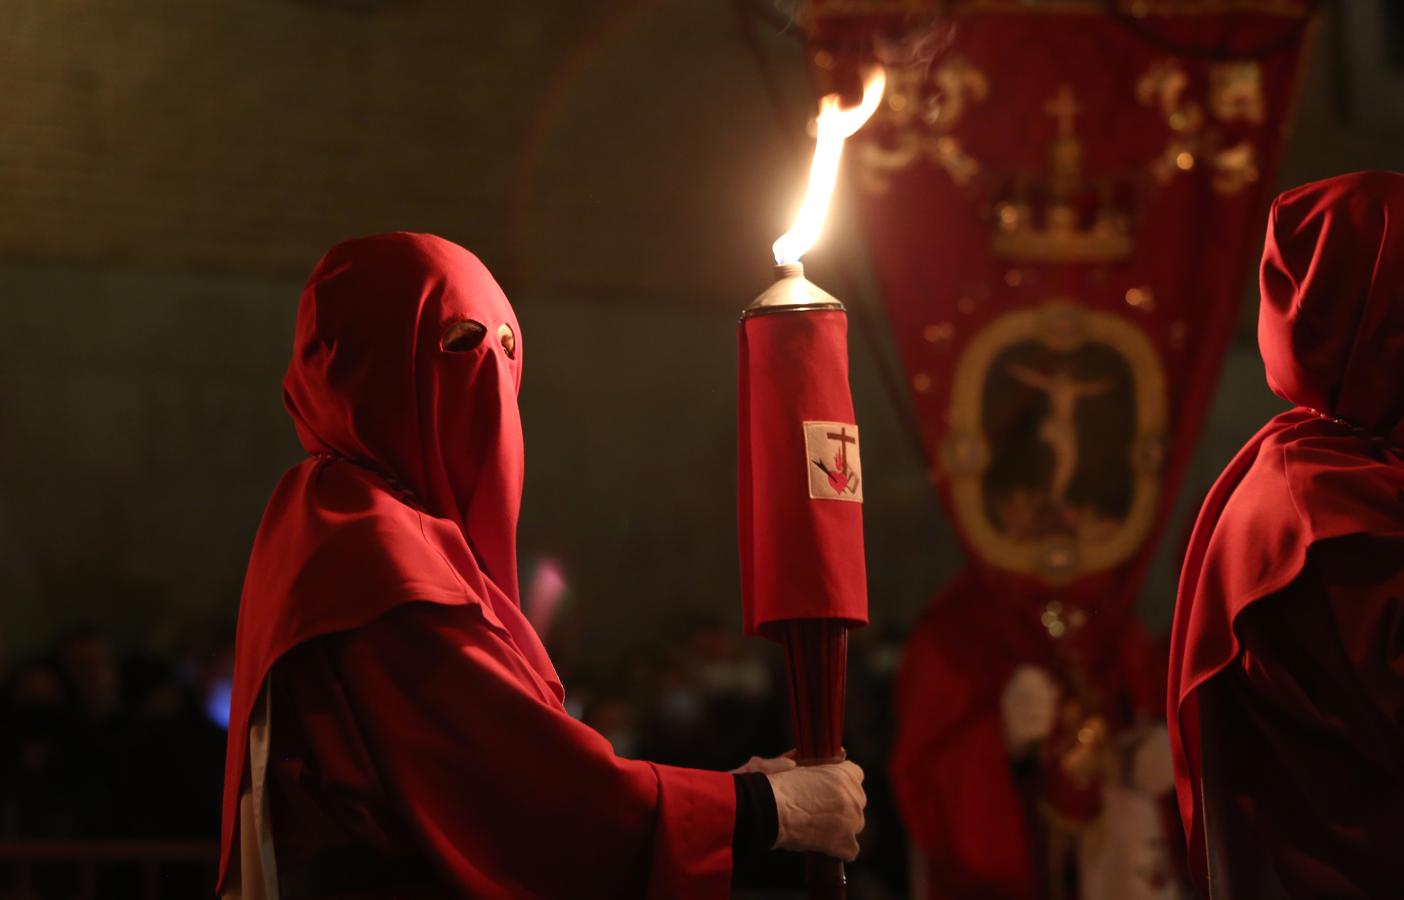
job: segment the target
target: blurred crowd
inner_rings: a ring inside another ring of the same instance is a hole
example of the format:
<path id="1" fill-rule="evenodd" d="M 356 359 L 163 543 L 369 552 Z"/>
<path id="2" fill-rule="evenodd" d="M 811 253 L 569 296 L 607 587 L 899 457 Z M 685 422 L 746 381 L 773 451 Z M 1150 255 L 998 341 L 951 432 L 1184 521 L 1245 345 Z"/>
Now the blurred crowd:
<path id="1" fill-rule="evenodd" d="M 9 666 L 0 695 L 0 839 L 130 839 L 215 841 L 218 831 L 233 649 L 232 633 L 222 631 L 167 655 L 125 649 L 101 629 L 80 625 L 60 634 L 45 652 Z M 550 643 L 566 682 L 568 710 L 603 734 L 621 756 L 726 771 L 756 755 L 775 756 L 790 749 L 786 688 L 779 649 L 720 624 L 700 623 L 681 630 L 672 641 L 656 641 L 601 668 L 576 664 L 576 645 L 558 628 Z M 898 642 L 871 631 L 854 632 L 850 653 L 846 748 L 865 769 L 870 803 L 862 856 L 850 869 L 851 896 L 856 900 L 903 896 L 907 873 L 903 838 L 885 775 L 892 733 L 890 689 L 900 650 Z M 800 884 L 800 860 L 785 853 L 764 871 L 742 873 L 759 894 Z M 0 897 L 14 875 L 0 870 Z M 61 880 L 47 895 L 65 896 Z"/>
<path id="2" fill-rule="evenodd" d="M 92 626 L 77 626 L 60 635 L 46 652 L 14 664 L 4 676 L 0 704 L 0 833 L 6 837 L 87 839 L 138 837 L 192 839 L 217 838 L 229 686 L 233 660 L 232 635 L 218 633 L 170 657 L 144 652 L 121 653 L 112 636 Z"/>
<path id="3" fill-rule="evenodd" d="M 208 858 L 218 833 L 233 646 L 232 635 L 222 631 L 169 654 L 121 650 L 111 635 L 93 626 L 76 626 L 59 635 L 44 652 L 11 665 L 0 681 L 0 847 L 41 842 L 43 851 L 14 847 L 18 856 L 0 861 L 0 897 L 48 900 L 200 897 L 211 894 L 212 870 Z M 115 851 L 126 860 L 85 865 L 102 857 L 91 841 L 138 842 L 151 858 L 167 860 L 182 853 L 170 849 L 174 843 L 201 842 L 190 857 L 204 862 L 165 863 L 152 870 L 123 850 Z M 142 880 L 154 871 L 159 880 L 148 886 Z"/>

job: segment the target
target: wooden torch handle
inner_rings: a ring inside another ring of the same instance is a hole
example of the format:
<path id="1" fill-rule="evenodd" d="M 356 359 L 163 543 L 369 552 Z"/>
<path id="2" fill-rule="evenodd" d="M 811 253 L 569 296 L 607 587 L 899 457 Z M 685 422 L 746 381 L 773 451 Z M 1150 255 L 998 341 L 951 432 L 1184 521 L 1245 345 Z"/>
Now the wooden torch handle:
<path id="1" fill-rule="evenodd" d="M 782 622 L 793 731 L 799 765 L 817 765 L 837 762 L 843 758 L 842 737 L 846 680 L 847 624 L 840 620 L 817 619 Z M 842 861 L 822 854 L 806 854 L 806 886 L 811 900 L 846 900 L 846 878 Z"/>
<path id="2" fill-rule="evenodd" d="M 813 900 L 846 900 L 846 874 L 842 860 L 818 853 L 807 853 L 805 861 L 805 880 L 808 896 Z"/>

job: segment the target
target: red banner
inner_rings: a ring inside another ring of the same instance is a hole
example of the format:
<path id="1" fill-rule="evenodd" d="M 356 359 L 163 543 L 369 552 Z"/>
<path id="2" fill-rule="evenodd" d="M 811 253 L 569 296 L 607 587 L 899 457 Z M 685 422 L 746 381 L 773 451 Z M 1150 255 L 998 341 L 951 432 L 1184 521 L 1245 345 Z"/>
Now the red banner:
<path id="1" fill-rule="evenodd" d="M 1157 665 L 1130 610 L 1197 438 L 1237 316 L 1247 271 L 1256 258 L 1313 4 L 1288 0 L 1145 0 L 1091 3 L 997 0 L 945 3 L 815 0 L 807 10 L 811 60 L 822 91 L 851 86 L 858 68 L 880 58 L 890 81 L 882 109 L 851 143 L 848 167 L 936 487 L 962 541 L 970 566 L 938 599 L 912 641 L 899 688 L 900 728 L 893 775 L 912 836 L 945 883 L 1014 897 L 1059 878 L 1084 825 L 1100 815 L 1105 787 L 1117 778 L 1117 736 L 1148 716 L 1164 717 Z M 1044 839 L 1027 841 L 1000 734 L 999 694 L 1021 664 L 1051 671 L 1062 694 L 1055 732 L 1043 742 L 1038 793 Z"/>

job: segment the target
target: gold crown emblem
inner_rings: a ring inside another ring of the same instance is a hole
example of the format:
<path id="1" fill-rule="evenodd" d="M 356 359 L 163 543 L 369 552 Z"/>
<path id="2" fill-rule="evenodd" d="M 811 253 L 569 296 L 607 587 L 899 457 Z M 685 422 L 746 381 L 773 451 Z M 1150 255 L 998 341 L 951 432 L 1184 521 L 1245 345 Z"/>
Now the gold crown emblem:
<path id="1" fill-rule="evenodd" d="M 1127 258 L 1135 248 L 1126 212 L 1117 207 L 1111 186 L 1104 183 L 1091 190 L 1082 173 L 1082 145 L 1074 130 L 1074 118 L 1081 110 L 1070 87 L 1064 83 L 1044 109 L 1058 120 L 1058 133 L 1050 145 L 1047 173 L 1015 179 L 1006 196 L 994 205 L 992 252 L 1002 259 L 1035 262 L 1113 262 Z"/>

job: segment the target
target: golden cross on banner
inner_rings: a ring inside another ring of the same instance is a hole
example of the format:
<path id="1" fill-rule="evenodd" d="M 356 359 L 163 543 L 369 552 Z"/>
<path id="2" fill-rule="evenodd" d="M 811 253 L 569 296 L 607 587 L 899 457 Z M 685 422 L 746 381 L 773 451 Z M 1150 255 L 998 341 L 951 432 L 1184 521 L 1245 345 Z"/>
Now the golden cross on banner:
<path id="1" fill-rule="evenodd" d="M 1048 114 L 1055 117 L 1058 121 L 1058 129 L 1060 137 L 1068 137 L 1074 134 L 1074 120 L 1082 111 L 1082 107 L 1077 101 L 1071 87 L 1065 83 L 1060 86 L 1054 98 L 1045 104 L 1044 109 Z"/>

